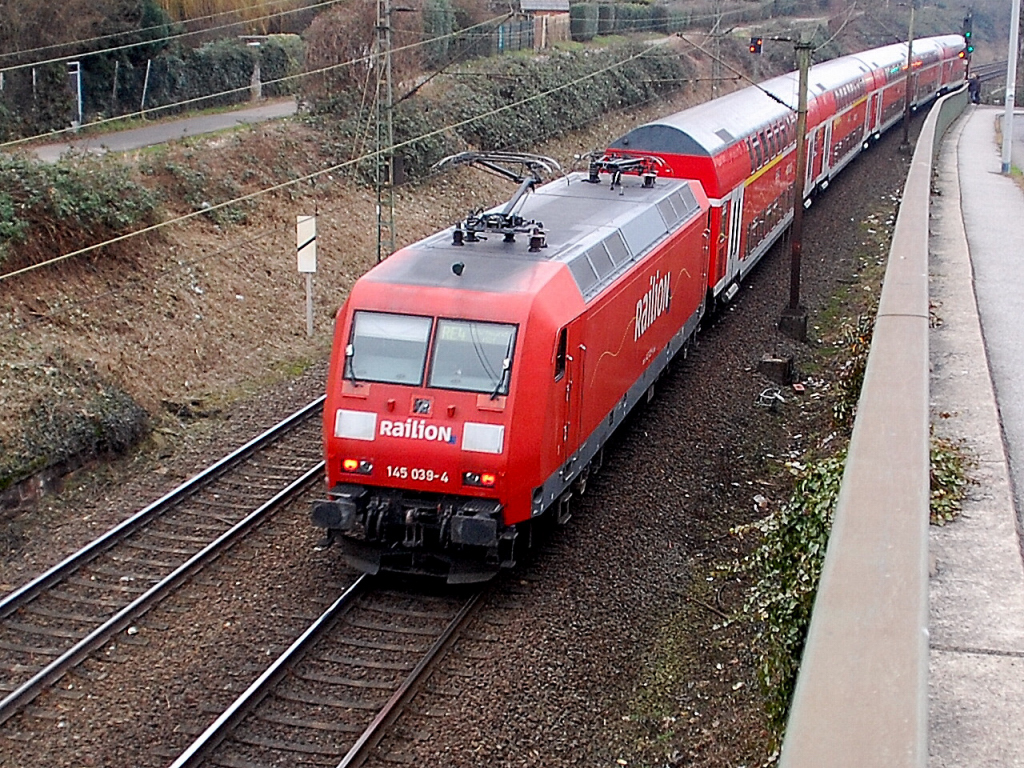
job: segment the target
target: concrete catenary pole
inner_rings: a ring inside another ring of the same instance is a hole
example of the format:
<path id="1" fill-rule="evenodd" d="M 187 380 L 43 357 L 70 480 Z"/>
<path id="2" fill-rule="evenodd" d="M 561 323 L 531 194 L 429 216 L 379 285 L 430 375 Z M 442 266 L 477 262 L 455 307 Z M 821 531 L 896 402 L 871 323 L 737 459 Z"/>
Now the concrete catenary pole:
<path id="1" fill-rule="evenodd" d="M 812 43 L 801 41 L 795 44 L 799 65 L 796 162 L 794 185 L 794 212 L 791 227 L 791 267 L 789 304 L 783 311 L 779 323 L 779 331 L 801 342 L 806 340 L 807 314 L 805 308 L 800 305 L 800 289 L 802 250 L 802 226 L 804 206 L 803 198 L 807 171 L 806 133 L 808 104 L 807 91 L 809 77 L 810 55 L 813 48 Z"/>
<path id="2" fill-rule="evenodd" d="M 910 147 L 909 132 L 912 99 L 913 69 L 913 34 L 915 6 L 913 0 L 910 2 L 910 14 L 908 30 L 907 57 L 907 72 L 905 80 L 905 88 L 904 115 L 902 123 L 902 140 L 901 147 L 905 150 Z"/>

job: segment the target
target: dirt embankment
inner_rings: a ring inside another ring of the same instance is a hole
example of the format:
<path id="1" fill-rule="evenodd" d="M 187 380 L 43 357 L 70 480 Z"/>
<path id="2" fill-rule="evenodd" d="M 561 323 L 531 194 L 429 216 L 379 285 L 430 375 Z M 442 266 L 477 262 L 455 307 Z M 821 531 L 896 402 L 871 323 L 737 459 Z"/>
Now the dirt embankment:
<path id="1" fill-rule="evenodd" d="M 95 252 L 6 281 L 0 319 L 0 464 L 1 509 L 24 508 L 39 489 L 97 455 L 119 452 L 150 434 L 160 443 L 190 422 L 207 416 L 271 383 L 297 374 L 328 354 L 334 316 L 355 280 L 376 262 L 375 193 L 347 176 L 328 174 L 268 195 L 227 217 L 199 217 L 120 244 L 116 253 Z M 291 120 L 144 151 L 123 158 L 142 182 L 158 187 L 171 217 L 197 209 L 201 190 L 232 197 L 270 186 L 282 177 L 297 178 L 324 166 L 321 137 L 307 122 Z M 394 198 L 398 245 L 419 239 L 465 215 L 470 209 L 504 200 L 512 191 L 507 182 L 472 170 L 461 170 L 398 189 Z M 575 156 L 598 148 L 636 124 L 707 97 L 690 91 L 626 115 L 611 115 L 605 123 L 535 148 L 571 168 Z M 314 335 L 306 336 L 304 278 L 296 271 L 295 216 L 318 215 L 318 269 L 314 283 Z M 11 488 L 26 469 L 52 469 L 34 482 Z"/>

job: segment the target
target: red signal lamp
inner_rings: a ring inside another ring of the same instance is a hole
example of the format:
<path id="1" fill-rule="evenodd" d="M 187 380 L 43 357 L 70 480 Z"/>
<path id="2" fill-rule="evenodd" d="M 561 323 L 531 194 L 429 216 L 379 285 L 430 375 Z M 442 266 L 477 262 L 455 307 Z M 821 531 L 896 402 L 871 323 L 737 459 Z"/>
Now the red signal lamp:
<path id="1" fill-rule="evenodd" d="M 494 487 L 496 483 L 496 475 L 493 473 L 488 473 L 464 472 L 462 477 L 464 485 L 478 487 Z"/>

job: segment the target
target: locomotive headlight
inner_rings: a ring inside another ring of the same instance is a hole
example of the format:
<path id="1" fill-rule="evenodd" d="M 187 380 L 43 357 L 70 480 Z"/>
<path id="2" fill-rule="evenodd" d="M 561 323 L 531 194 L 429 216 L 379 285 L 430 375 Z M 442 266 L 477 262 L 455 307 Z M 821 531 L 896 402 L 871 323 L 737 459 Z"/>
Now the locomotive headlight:
<path id="1" fill-rule="evenodd" d="M 496 483 L 496 475 L 492 473 L 488 473 L 464 472 L 462 476 L 464 485 L 478 487 L 494 487 Z"/>
<path id="2" fill-rule="evenodd" d="M 342 460 L 342 470 L 346 472 L 367 475 L 371 474 L 373 467 L 372 462 L 366 460 L 353 458 L 346 458 Z"/>

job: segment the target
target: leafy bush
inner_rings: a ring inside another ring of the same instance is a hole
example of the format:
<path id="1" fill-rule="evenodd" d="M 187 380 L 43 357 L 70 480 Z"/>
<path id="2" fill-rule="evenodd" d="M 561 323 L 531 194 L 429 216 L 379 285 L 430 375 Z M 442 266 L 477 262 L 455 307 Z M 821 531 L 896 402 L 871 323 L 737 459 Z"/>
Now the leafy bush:
<path id="1" fill-rule="evenodd" d="M 0 154 L 0 235 L 0 264 L 21 250 L 31 249 L 27 255 L 30 260 L 34 254 L 51 254 L 64 250 L 62 243 L 81 245 L 90 240 L 99 240 L 155 221 L 158 199 L 156 193 L 146 189 L 132 179 L 127 168 L 92 158 L 78 158 L 74 163 L 62 161 L 53 165 L 39 163 L 26 157 Z M 33 226 L 31 242 L 27 237 L 28 230 L 36 221 L 61 221 L 61 228 Z"/>
<path id="2" fill-rule="evenodd" d="M 962 509 L 962 502 L 966 495 L 967 487 L 971 482 L 966 471 L 971 462 L 962 444 L 933 436 L 930 449 L 930 523 L 941 526 L 955 519 Z"/>
<path id="3" fill-rule="evenodd" d="M 68 128 L 75 113 L 74 107 L 75 103 L 68 85 L 66 66 L 62 63 L 15 70 L 4 73 L 4 86 L 0 93 L 0 140 L 4 141 L 25 136 L 39 135 Z"/>
<path id="4" fill-rule="evenodd" d="M 832 413 L 835 424 L 841 429 L 848 432 L 852 427 L 865 372 L 873 329 L 874 315 L 869 313 L 859 317 L 854 324 L 846 324 L 842 327 L 837 345 L 843 351 L 841 364 L 837 373 L 837 397 L 833 400 Z"/>
<path id="5" fill-rule="evenodd" d="M 256 48 L 236 39 L 224 39 L 193 49 L 177 46 L 154 56 L 151 60 L 131 61 L 126 58 L 102 68 L 103 61 L 92 64 L 87 74 L 86 106 L 90 110 L 114 115 L 191 101 L 182 108 L 171 108 L 168 112 L 241 103 L 251 99 L 249 88 L 255 66 L 259 61 L 264 96 L 274 97 L 293 93 L 297 90 L 294 79 L 279 84 L 269 82 L 301 72 L 304 53 L 301 40 L 296 35 L 270 35 Z M 209 100 L 202 98 L 225 91 L 235 91 Z"/>
<path id="6" fill-rule="evenodd" d="M 638 3 L 618 3 L 616 6 L 614 30 L 618 33 L 643 32 L 652 30 L 652 6 Z"/>
<path id="7" fill-rule="evenodd" d="M 456 29 L 456 18 L 455 10 L 450 0 L 425 0 L 423 7 L 423 27 L 425 36 L 429 41 L 425 48 L 425 62 L 429 67 L 439 68 L 449 63 L 453 40 L 449 35 Z"/>
<path id="8" fill-rule="evenodd" d="M 148 435 L 150 427 L 149 415 L 126 392 L 102 378 L 91 364 L 74 361 L 58 350 L 41 361 L 37 371 L 29 373 L 45 380 L 47 386 L 31 410 L 24 431 L 4 445 L 0 445 L 0 491 L 48 467 L 72 468 L 96 456 L 123 453 Z"/>
<path id="9" fill-rule="evenodd" d="M 754 549 L 730 569 L 734 575 L 748 576 L 754 580 L 738 618 L 755 622 L 752 648 L 770 722 L 779 734 L 784 727 L 822 567 L 845 462 L 845 452 L 807 465 L 790 462 L 786 466 L 795 477 L 795 485 L 789 501 L 759 521 L 734 529 L 733 533 L 740 538 L 754 536 L 759 540 Z"/>

